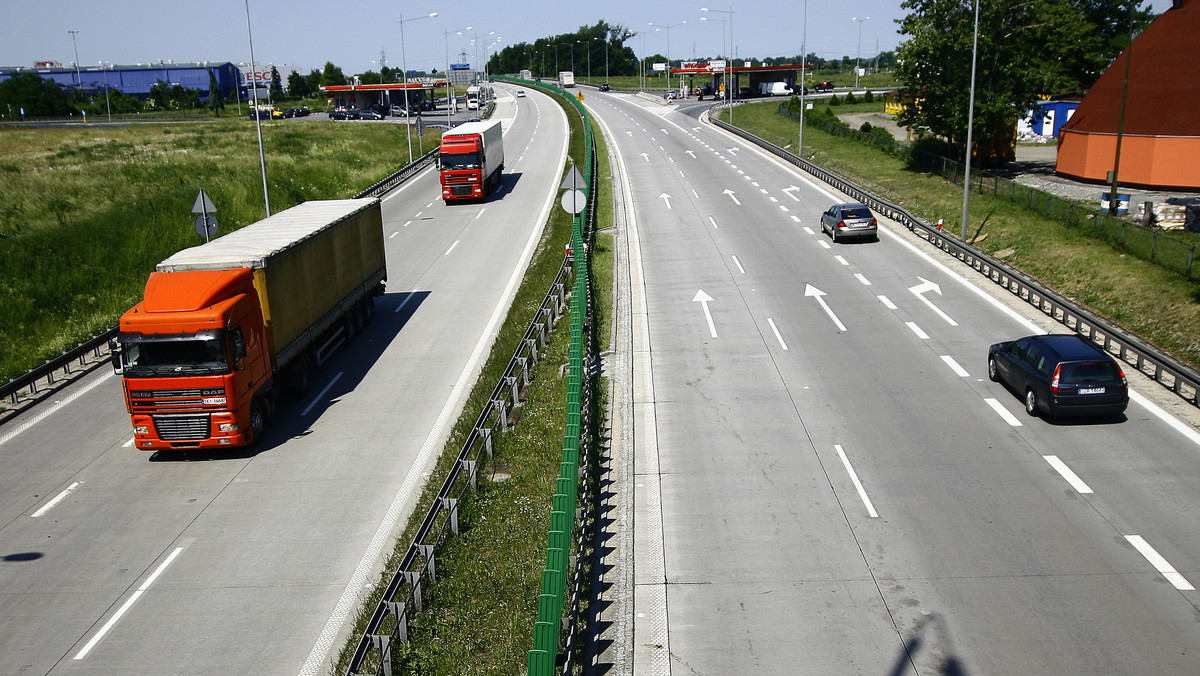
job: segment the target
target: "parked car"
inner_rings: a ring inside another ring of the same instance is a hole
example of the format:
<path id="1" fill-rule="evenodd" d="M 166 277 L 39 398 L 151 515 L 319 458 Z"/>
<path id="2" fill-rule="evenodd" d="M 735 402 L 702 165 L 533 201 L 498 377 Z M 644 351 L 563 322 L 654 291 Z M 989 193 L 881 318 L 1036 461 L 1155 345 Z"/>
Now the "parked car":
<path id="1" fill-rule="evenodd" d="M 834 204 L 821 215 L 821 228 L 823 233 L 828 232 L 833 240 L 837 242 L 844 238 L 864 238 L 877 239 L 877 219 L 866 205 L 859 203 Z"/>
<path id="2" fill-rule="evenodd" d="M 289 108 L 284 111 L 284 117 L 289 118 L 308 116 L 311 113 L 307 107 L 302 106 L 298 107 Z"/>
<path id="3" fill-rule="evenodd" d="M 1080 336 L 1055 334 L 1031 336 L 991 345 L 988 351 L 988 375 L 991 380 L 1005 384 L 1024 398 L 1026 412 L 1033 416 L 1043 413 L 1050 415 L 1119 415 L 1125 411 L 1129 400 L 1127 381 L 1119 364 L 1105 351 Z"/>
<path id="4" fill-rule="evenodd" d="M 367 109 L 357 110 L 357 117 L 351 119 L 372 120 L 380 120 L 384 119 L 384 116 L 375 110 Z"/>
<path id="5" fill-rule="evenodd" d="M 390 115 L 395 116 L 404 117 L 408 115 L 408 113 L 405 108 L 401 105 L 397 105 L 393 104 L 390 108 Z"/>
<path id="6" fill-rule="evenodd" d="M 328 116 L 330 120 L 344 120 L 353 119 L 349 116 L 352 111 L 344 109 L 336 109 L 329 112 Z"/>

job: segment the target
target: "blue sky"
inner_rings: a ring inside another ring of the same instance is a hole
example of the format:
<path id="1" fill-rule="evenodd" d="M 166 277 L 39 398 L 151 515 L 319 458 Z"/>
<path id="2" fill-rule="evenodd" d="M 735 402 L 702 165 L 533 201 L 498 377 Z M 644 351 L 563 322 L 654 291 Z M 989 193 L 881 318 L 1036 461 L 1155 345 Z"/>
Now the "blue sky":
<path id="1" fill-rule="evenodd" d="M 305 72 L 331 61 L 347 74 L 378 69 L 382 51 L 387 64 L 395 69 L 401 66 L 400 16 L 409 19 L 438 11 L 438 16 L 404 23 L 404 51 L 409 69 L 445 69 L 447 51 L 455 64 L 464 50 L 473 64 L 476 38 L 483 51 L 498 40 L 492 50 L 578 29 L 602 20 L 640 33 L 625 44 L 638 52 L 667 54 L 669 32 L 672 59 L 719 54 L 728 42 L 731 24 L 737 56 L 790 56 L 800 54 L 804 29 L 803 0 L 759 0 L 707 5 L 708 0 L 647 2 L 616 0 L 594 3 L 528 1 L 390 2 L 379 0 L 317 3 L 293 0 L 249 0 L 254 55 L 258 62 L 297 66 Z M 76 61 L 70 31 L 74 29 L 80 65 L 205 61 L 250 61 L 245 1 L 173 2 L 134 0 L 111 3 L 76 0 L 33 2 L 13 0 L 5 4 L 0 30 L 0 66 L 31 66 L 38 61 L 56 61 L 66 66 Z M 862 57 L 894 48 L 900 40 L 895 21 L 905 15 L 898 0 L 813 0 L 807 4 L 807 50 L 828 58 L 857 55 L 860 43 Z M 581 45 L 574 54 L 576 71 L 586 70 L 587 52 Z M 561 69 L 567 69 L 570 54 L 559 54 Z M 592 71 L 601 73 L 604 63 L 593 58 Z M 699 11 L 705 5 L 725 13 Z M 652 23 L 673 28 L 656 31 Z"/>

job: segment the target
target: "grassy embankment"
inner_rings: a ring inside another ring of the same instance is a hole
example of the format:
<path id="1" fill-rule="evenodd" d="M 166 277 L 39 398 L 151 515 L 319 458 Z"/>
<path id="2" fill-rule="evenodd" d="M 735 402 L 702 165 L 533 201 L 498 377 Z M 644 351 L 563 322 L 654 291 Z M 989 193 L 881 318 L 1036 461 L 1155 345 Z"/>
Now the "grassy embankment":
<path id="1" fill-rule="evenodd" d="M 515 428 L 495 440 L 493 463 L 482 470 L 478 488 L 461 508 L 458 522 L 462 533 L 437 554 L 437 583 L 423 592 L 425 610 L 409 619 L 409 643 L 397 649 L 396 665 L 411 674 L 507 674 L 523 672 L 532 642 L 545 557 L 551 498 L 559 475 L 566 410 L 566 382 L 558 370 L 567 362 L 568 335 L 553 335 L 544 359 L 533 372 L 533 380 Z M 355 632 L 361 632 L 395 569 L 469 432 L 477 415 L 532 318 L 562 261 L 564 247 L 571 234 L 571 217 L 555 204 L 543 236 L 504 326 L 465 407 L 467 412 L 453 430 L 438 463 L 379 583 L 360 609 Z M 594 292 L 593 324 L 600 349 L 607 349 L 613 262 L 611 235 L 601 232 L 591 248 Z M 597 133 L 600 186 L 597 197 L 597 228 L 612 222 L 611 189 L 605 147 Z M 565 106 L 572 134 L 569 152 L 577 165 L 583 161 L 584 145 L 582 123 L 573 107 Z M 353 642 L 343 648 L 337 671 L 345 669 L 354 647 Z M 570 324 L 569 314 L 560 321 L 560 328 Z"/>
<path id="2" fill-rule="evenodd" d="M 1200 364 L 1200 284 L 1149 263 L 1130 257 L 1076 228 L 1070 228 L 1002 199 L 976 193 L 970 200 L 970 235 L 987 219 L 975 244 L 1062 293 L 1197 368 Z M 956 225 L 962 217 L 962 188 L 939 177 L 910 171 L 904 159 L 886 154 L 855 140 L 843 139 L 808 126 L 804 135 L 804 154 L 815 162 L 932 221 L 942 218 Z M 737 125 L 781 146 L 795 147 L 800 125 L 778 114 L 778 101 L 740 105 L 734 114 Z M 856 112 L 873 106 L 881 112 L 882 103 L 833 107 L 835 113 Z"/>
<path id="3" fill-rule="evenodd" d="M 104 127 L 0 128 L 0 346 L 0 383 L 116 324 L 119 315 L 139 300 L 147 277 L 156 263 L 177 250 L 203 243 L 194 229 L 191 209 L 199 190 L 204 188 L 216 205 L 221 234 L 265 217 L 256 132 L 249 119 L 224 119 L 200 122 Z M 374 123 L 332 123 L 316 119 L 263 122 L 263 133 L 272 213 L 306 200 L 351 197 L 409 161 L 403 125 Z M 426 150 L 439 138 L 434 129 L 422 139 Z"/>

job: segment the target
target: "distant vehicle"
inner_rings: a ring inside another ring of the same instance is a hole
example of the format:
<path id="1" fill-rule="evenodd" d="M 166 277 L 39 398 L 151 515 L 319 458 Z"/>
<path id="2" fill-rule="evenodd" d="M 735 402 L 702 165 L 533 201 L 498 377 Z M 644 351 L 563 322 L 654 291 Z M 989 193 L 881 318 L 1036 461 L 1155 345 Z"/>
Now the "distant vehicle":
<path id="1" fill-rule="evenodd" d="M 567 88 L 575 87 L 575 80 L 573 71 L 561 71 L 558 75 L 558 82 L 560 87 Z"/>
<path id="2" fill-rule="evenodd" d="M 466 96 L 466 107 L 470 110 L 475 110 L 480 107 L 481 97 L 481 87 L 474 85 L 467 87 Z"/>
<path id="3" fill-rule="evenodd" d="M 668 101 L 672 101 L 676 99 L 678 94 L 673 90 L 669 90 L 664 94 L 664 98 Z"/>
<path id="4" fill-rule="evenodd" d="M 610 91 L 610 85 L 607 83 L 603 83 L 598 86 L 598 90 L 601 91 Z"/>
<path id="5" fill-rule="evenodd" d="M 499 184 L 504 162 L 501 122 L 497 120 L 469 122 L 442 133 L 439 154 L 440 180 L 442 190 L 442 197 L 445 203 L 461 200 L 483 200 L 489 191 Z"/>
<path id="6" fill-rule="evenodd" d="M 759 84 L 759 94 L 765 96 L 787 96 L 792 94 L 791 88 L 784 82 L 763 82 Z"/>
<path id="7" fill-rule="evenodd" d="M 1023 396 L 1026 412 L 1033 417 L 1041 413 L 1051 415 L 1119 415 L 1126 410 L 1129 398 L 1127 381 L 1119 364 L 1103 350 L 1079 335 L 1033 335 L 989 346 L 988 354 L 988 376 L 993 381 L 1003 383 Z"/>
<path id="8" fill-rule="evenodd" d="M 358 115 L 355 119 L 368 120 L 380 120 L 384 119 L 384 116 L 375 110 L 367 109 L 356 111 Z"/>
<path id="9" fill-rule="evenodd" d="M 534 79 L 532 77 L 531 71 L 527 69 L 522 69 L 519 74 L 519 79 L 528 80 Z"/>
<path id="10" fill-rule="evenodd" d="M 519 98 L 524 98 L 525 96 L 525 91 L 523 90 L 517 90 L 516 93 L 516 97 Z"/>
<path id="11" fill-rule="evenodd" d="M 877 220 L 868 207 L 860 203 L 846 203 L 832 205 L 821 217 L 821 228 L 823 233 L 828 232 L 833 240 L 837 242 L 844 238 L 864 238 L 877 239 Z"/>
<path id="12" fill-rule="evenodd" d="M 298 108 L 289 108 L 283 112 L 283 117 L 306 117 L 309 113 L 308 106 L 301 106 Z"/>
<path id="13" fill-rule="evenodd" d="M 477 122 L 481 122 L 481 118 L 477 117 L 471 117 L 466 120 L 467 123 Z"/>
<path id="14" fill-rule="evenodd" d="M 389 108 L 387 105 L 380 103 L 370 105 L 368 109 L 377 113 L 383 117 L 387 117 L 389 114 Z"/>
<path id="15" fill-rule="evenodd" d="M 390 115 L 395 116 L 399 116 L 403 117 L 409 115 L 405 108 L 401 105 L 392 105 L 390 108 Z"/>
<path id="16" fill-rule="evenodd" d="M 834 85 L 829 81 L 824 81 L 814 86 L 814 90 L 819 93 L 824 92 L 832 92 L 834 89 Z"/>
<path id="17" fill-rule="evenodd" d="M 282 119 L 284 116 L 284 112 L 275 108 L 272 106 L 259 106 L 257 110 L 252 108 L 249 113 L 250 119 Z"/>

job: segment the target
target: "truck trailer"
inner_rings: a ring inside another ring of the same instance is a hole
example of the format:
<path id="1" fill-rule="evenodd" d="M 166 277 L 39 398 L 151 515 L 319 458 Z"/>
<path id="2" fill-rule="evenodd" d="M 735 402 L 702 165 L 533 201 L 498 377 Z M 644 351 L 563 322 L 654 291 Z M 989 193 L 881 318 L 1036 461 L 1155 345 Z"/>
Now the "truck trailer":
<path id="1" fill-rule="evenodd" d="M 558 82 L 560 87 L 565 88 L 570 88 L 575 86 L 575 80 L 573 71 L 562 71 L 558 73 Z"/>
<path id="2" fill-rule="evenodd" d="M 504 163 L 501 122 L 496 120 L 463 123 L 442 134 L 439 155 L 440 180 L 442 188 L 442 199 L 448 204 L 454 201 L 482 200 L 499 182 Z"/>
<path id="3" fill-rule="evenodd" d="M 324 363 L 335 349 L 351 340 L 373 316 L 374 296 L 382 294 L 386 271 L 380 202 L 377 198 L 306 202 L 199 246 L 181 250 L 158 264 L 147 281 L 143 300 L 121 316 L 113 360 L 122 377 L 126 407 L 131 417 L 136 448 L 143 450 L 216 449 L 251 444 L 260 437 L 274 412 L 282 389 L 302 395 L 307 389 L 312 370 Z"/>

